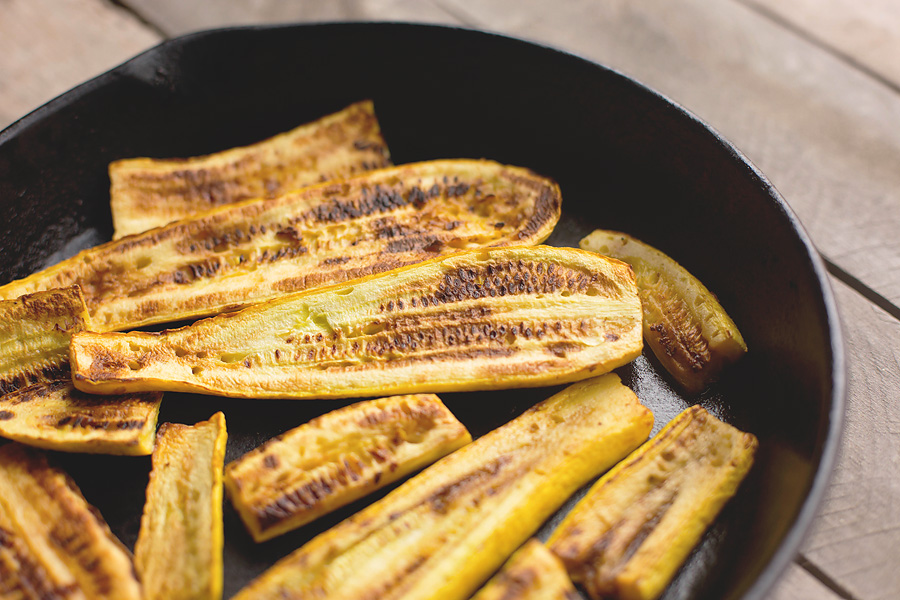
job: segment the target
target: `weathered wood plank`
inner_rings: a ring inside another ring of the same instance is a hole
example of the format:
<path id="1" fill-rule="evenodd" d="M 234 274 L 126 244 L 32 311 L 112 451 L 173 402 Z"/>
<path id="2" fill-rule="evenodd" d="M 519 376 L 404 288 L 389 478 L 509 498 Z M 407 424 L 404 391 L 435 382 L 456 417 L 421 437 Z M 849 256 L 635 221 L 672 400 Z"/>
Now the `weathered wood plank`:
<path id="1" fill-rule="evenodd" d="M 842 452 L 823 506 L 812 533 L 802 549 L 803 556 L 857 598 L 869 600 L 888 600 L 900 597 L 900 571 L 897 567 L 900 554 L 900 447 L 897 442 L 900 437 L 900 348 L 896 342 L 900 335 L 900 322 L 889 315 L 843 284 L 835 282 L 834 285 L 842 315 L 850 364 L 849 399 Z"/>
<path id="2" fill-rule="evenodd" d="M 6 0 L 0 4 L 0 129 L 68 89 L 110 68 L 158 42 L 161 37 L 126 12 L 103 0 Z"/>
<path id="3" fill-rule="evenodd" d="M 747 4 L 766 11 L 790 24 L 791 26 L 839 52 L 894 84 L 900 87 L 900 4 L 894 0 L 792 0 L 788 3 L 781 0 L 740 0 Z"/>
<path id="4" fill-rule="evenodd" d="M 792 564 L 782 577 L 768 596 L 769 600 L 837 600 L 841 598 L 798 565 Z"/>

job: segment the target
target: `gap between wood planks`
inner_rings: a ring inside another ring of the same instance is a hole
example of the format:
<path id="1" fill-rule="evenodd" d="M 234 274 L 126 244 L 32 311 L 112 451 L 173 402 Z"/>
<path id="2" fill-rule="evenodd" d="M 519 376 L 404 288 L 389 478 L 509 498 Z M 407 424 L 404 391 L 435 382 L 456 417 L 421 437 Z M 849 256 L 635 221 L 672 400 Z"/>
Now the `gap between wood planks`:
<path id="1" fill-rule="evenodd" d="M 852 594 L 832 578 L 801 555 L 796 557 L 794 562 L 831 591 L 844 600 L 860 600 Z"/>
<path id="2" fill-rule="evenodd" d="M 172 38 L 156 24 L 137 11 L 125 1 L 121 0 L 105 0 L 110 4 L 127 13 L 140 23 L 162 38 L 161 41 L 162 41 Z"/>

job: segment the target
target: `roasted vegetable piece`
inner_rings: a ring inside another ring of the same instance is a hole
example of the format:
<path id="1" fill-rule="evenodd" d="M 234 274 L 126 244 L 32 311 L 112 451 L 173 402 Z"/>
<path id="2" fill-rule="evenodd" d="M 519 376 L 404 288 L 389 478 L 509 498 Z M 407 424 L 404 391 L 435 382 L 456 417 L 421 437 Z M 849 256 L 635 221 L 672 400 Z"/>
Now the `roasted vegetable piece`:
<path id="1" fill-rule="evenodd" d="M 135 566 L 143 584 L 145 600 L 214 600 L 221 598 L 223 579 L 223 549 L 222 475 L 227 434 L 224 415 L 219 411 L 209 419 L 193 426 L 165 423 L 161 426 L 152 458 L 152 467 L 140 529 L 135 548 Z"/>
<path id="2" fill-rule="evenodd" d="M 162 394 L 158 392 L 140 393 L 115 396 L 95 396 L 76 390 L 69 379 L 33 384 L 0 397 L 0 436 L 47 449 L 91 453 L 130 455 L 147 455 L 152 452 L 156 433 L 157 420 Z"/>
<path id="3" fill-rule="evenodd" d="M 331 412 L 278 436 L 225 467 L 225 486 L 231 500 L 255 541 L 264 541 L 301 526 L 335 509 L 402 478 L 470 442 L 470 434 L 434 394 L 389 397 L 358 403 Z"/>
<path id="4" fill-rule="evenodd" d="M 641 309 L 630 268 L 623 263 L 581 250 L 541 246 L 470 251 L 319 290 L 287 296 L 234 313 L 200 321 L 189 327 L 158 333 L 80 333 L 72 339 L 72 363 L 76 388 L 97 393 L 121 393 L 125 391 L 180 390 L 239 397 L 327 398 L 533 386 L 563 383 L 600 374 L 634 359 L 641 350 Z"/>
<path id="5" fill-rule="evenodd" d="M 49 465 L 43 452 L 15 443 L 0 446 L 0 598 L 6 599 L 127 600 L 138 600 L 142 598 L 140 585 L 135 576 L 129 552 L 113 535 L 97 510 L 88 504 L 75 484 L 63 471 Z"/>
<path id="6" fill-rule="evenodd" d="M 365 509 L 323 533 L 277 563 L 238 594 L 234 600 L 321 598 L 355 600 L 360 598 L 464 600 L 578 488 L 643 442 L 652 427 L 652 415 L 614 374 L 577 383 L 532 408 L 519 417 L 444 458 Z"/>
<path id="7" fill-rule="evenodd" d="M 629 263 L 634 269 L 642 302 L 644 318 L 644 338 L 661 363 L 688 392 L 695 393 L 701 391 L 716 378 L 724 366 L 737 360 L 747 352 L 747 347 L 737 327 L 713 294 L 699 281 L 673 259 L 656 249 L 622 233 L 610 231 L 597 230 L 580 241 L 581 248 L 619 259 Z"/>
<path id="8" fill-rule="evenodd" d="M 558 185 L 527 170 L 486 161 L 450 160 L 412 164 L 370 172 L 348 180 L 313 186 L 269 200 L 250 200 L 218 208 L 188 219 L 86 250 L 48 269 L 0 287 L 0 299 L 77 282 L 82 287 L 95 330 L 114 330 L 208 315 L 291 292 L 328 285 L 414 263 L 467 248 L 539 243 L 549 235 L 560 215 L 560 197 Z"/>
<path id="9" fill-rule="evenodd" d="M 0 436 L 43 448 L 67 451 L 135 455 L 147 455 L 152 450 L 162 393 L 131 394 L 114 397 L 92 397 L 73 388 L 69 363 L 69 346 L 71 335 L 89 326 L 89 317 L 79 289 L 75 287 L 36 293 L 0 303 Z"/>
<path id="10" fill-rule="evenodd" d="M 348 177 L 360 172 L 390 165 L 388 149 L 382 137 L 371 100 L 351 105 L 343 110 L 253 145 L 232 149 L 201 157 L 165 160 L 146 158 L 120 160 L 110 164 L 111 208 L 116 238 L 145 231 L 220 205 L 252 198 L 273 197 L 315 183 Z"/>
<path id="11" fill-rule="evenodd" d="M 564 567 L 557 557 L 553 554 L 537 539 L 531 539 L 511 557 L 499 573 L 492 578 L 471 600 L 577 600 L 581 597 L 577 593 Z"/>
<path id="12" fill-rule="evenodd" d="M 567 516 L 551 536 L 547 545 L 565 564 L 573 580 L 583 585 L 593 599 L 652 600 L 659 596 L 726 502 L 732 497 L 751 466 L 757 445 L 756 438 L 716 419 L 698 405 L 681 413 L 656 436 L 601 478 Z"/>

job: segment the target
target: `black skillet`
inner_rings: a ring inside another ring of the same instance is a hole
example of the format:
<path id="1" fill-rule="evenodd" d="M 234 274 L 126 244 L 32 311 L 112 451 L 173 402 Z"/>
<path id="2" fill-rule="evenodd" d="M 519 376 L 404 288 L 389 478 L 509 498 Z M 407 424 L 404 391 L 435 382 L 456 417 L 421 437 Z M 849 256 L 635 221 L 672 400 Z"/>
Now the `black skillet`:
<path id="1" fill-rule="evenodd" d="M 111 237 L 107 164 L 117 158 L 191 156 L 254 142 L 366 98 L 372 98 L 395 162 L 451 157 L 485 157 L 530 168 L 558 180 L 564 195 L 563 218 L 548 243 L 571 246 L 596 227 L 627 231 L 675 257 L 717 294 L 744 334 L 751 352 L 714 387 L 695 397 L 684 397 L 648 354 L 618 372 L 656 416 L 656 431 L 681 409 L 695 402 L 760 438 L 760 451 L 751 474 L 662 597 L 666 598 L 762 598 L 793 558 L 822 498 L 839 442 L 845 392 L 845 366 L 835 306 L 822 263 L 793 213 L 765 178 L 738 151 L 690 113 L 623 75 L 566 53 L 501 36 L 455 28 L 400 24 L 332 24 L 238 29 L 204 32 L 168 41 L 57 98 L 0 133 L 0 200 L 5 218 L 0 226 L 0 283 L 17 278 Z M 160 420 L 193 423 L 223 409 L 230 433 L 226 460 L 231 460 L 269 437 L 347 402 L 236 400 L 168 393 Z M 57 454 L 57 458 L 128 546 L 136 539 L 150 459 Z M 362 502 L 271 542 L 254 545 L 226 501 L 225 597 L 315 534 L 360 509 Z M 534 390 L 443 395 L 448 406 L 479 436 L 556 390 Z M 559 514 L 541 530 L 546 535 Z"/>

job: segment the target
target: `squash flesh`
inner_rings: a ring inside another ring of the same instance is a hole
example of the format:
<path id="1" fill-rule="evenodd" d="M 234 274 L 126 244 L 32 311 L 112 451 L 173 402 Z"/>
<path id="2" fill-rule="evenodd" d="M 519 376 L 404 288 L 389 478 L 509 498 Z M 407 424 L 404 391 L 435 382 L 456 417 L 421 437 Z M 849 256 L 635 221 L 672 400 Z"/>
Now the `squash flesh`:
<path id="1" fill-rule="evenodd" d="M 652 416 L 613 373 L 573 385 L 532 408 L 519 417 L 435 463 L 380 500 L 317 537 L 276 564 L 238 594 L 234 599 L 327 597 L 333 599 L 465 599 L 581 485 L 611 465 L 644 440 L 652 427 Z"/>
<path id="2" fill-rule="evenodd" d="M 511 557 L 499 573 L 492 578 L 471 600 L 578 600 L 580 597 L 576 591 L 562 563 L 538 539 L 531 539 Z"/>
<path id="3" fill-rule="evenodd" d="M 751 466 L 758 443 L 756 438 L 716 419 L 699 406 L 692 406 L 676 417 L 658 434 L 600 479 L 566 517 L 550 537 L 547 545 L 565 564 L 573 581 L 583 584 L 593 599 L 653 600 L 659 596 L 726 502 L 732 497 Z"/>
<path id="4" fill-rule="evenodd" d="M 278 436 L 225 466 L 225 486 L 231 500 L 254 539 L 260 542 L 294 529 L 404 477 L 470 442 L 470 434 L 434 394 L 411 396 L 396 396 L 359 403 L 333 411 Z"/>
<path id="5" fill-rule="evenodd" d="M 142 600 L 141 587 L 135 576 L 129 553 L 112 533 L 97 511 L 87 503 L 75 483 L 62 471 L 50 465 L 42 452 L 14 443 L 0 447 L 0 597 L 14 599 L 39 598 L 75 600 Z"/>
<path id="6" fill-rule="evenodd" d="M 93 393 L 121 393 L 128 391 L 178 390 L 238 397 L 327 398 L 535 386 L 572 382 L 600 374 L 633 360 L 641 351 L 641 312 L 631 270 L 624 263 L 579 250 L 540 246 L 491 249 L 465 252 L 320 290 L 292 295 L 196 323 L 189 327 L 158 333 L 80 333 L 73 338 L 72 359 L 75 386 Z"/>
<path id="7" fill-rule="evenodd" d="M 218 600 L 222 596 L 223 558 L 222 472 L 227 434 L 224 416 L 220 411 L 207 420 L 192 426 L 166 423 L 161 427 L 152 458 L 153 463 L 139 535 L 135 547 L 135 566 L 143 584 L 145 600 Z"/>
<path id="8" fill-rule="evenodd" d="M 558 185 L 529 171 L 488 161 L 449 160 L 418 163 L 374 171 L 346 180 L 308 187 L 273 199 L 249 200 L 221 207 L 169 225 L 92 248 L 43 271 L 0 287 L 0 299 L 49 288 L 80 284 L 96 331 L 120 330 L 214 314 L 295 291 L 315 288 L 407 265 L 468 248 L 538 243 L 549 235 L 561 213 Z"/>
<path id="9" fill-rule="evenodd" d="M 372 101 L 362 101 L 338 112 L 252 145 L 187 159 L 163 159 L 139 158 L 114 161 L 109 167 L 111 206 L 115 239 L 149 230 L 218 206 L 252 198 L 271 198 L 315 183 L 348 177 L 363 171 L 390 166 L 389 151 L 381 135 Z"/>

